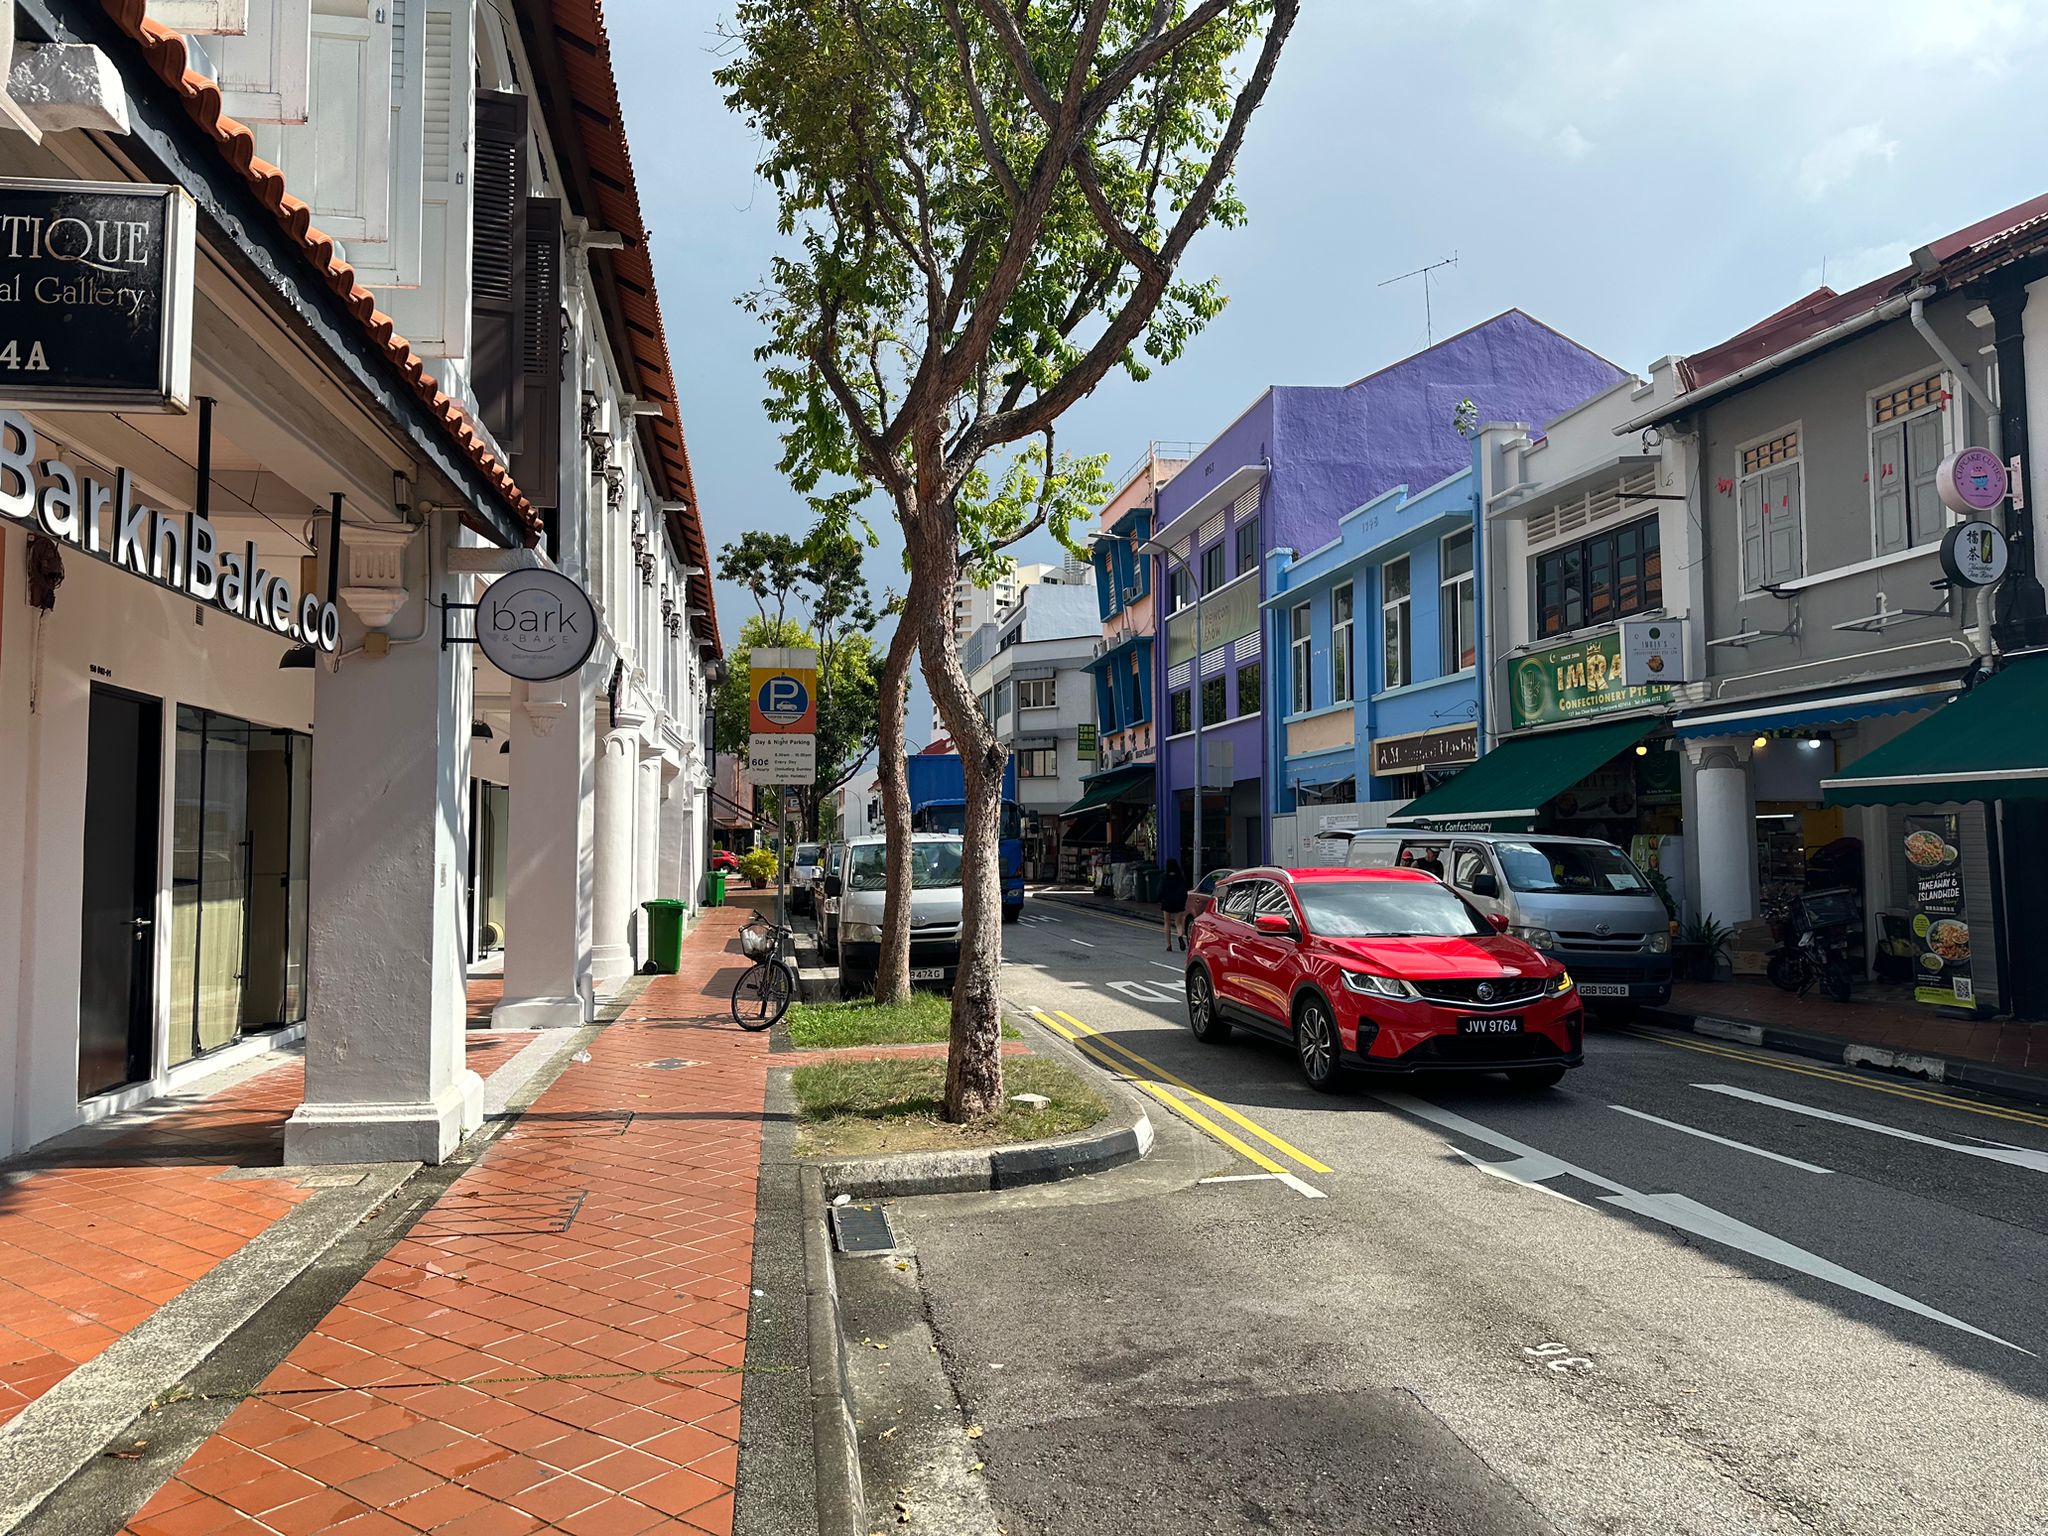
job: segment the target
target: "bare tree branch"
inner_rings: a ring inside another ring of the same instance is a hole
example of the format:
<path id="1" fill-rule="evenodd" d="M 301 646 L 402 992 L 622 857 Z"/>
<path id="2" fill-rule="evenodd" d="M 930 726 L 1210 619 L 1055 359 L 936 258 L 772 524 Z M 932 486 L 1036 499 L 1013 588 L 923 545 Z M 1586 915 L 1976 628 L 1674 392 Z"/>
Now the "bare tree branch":
<path id="1" fill-rule="evenodd" d="M 1132 82 L 1161 58 L 1177 49 L 1231 6 L 1234 0 L 1203 0 L 1178 24 L 1161 32 L 1159 28 L 1164 19 L 1165 6 L 1155 6 L 1154 23 L 1149 34 L 1106 70 L 1094 90 L 1090 92 L 1084 116 L 1092 119 L 1114 102 Z"/>
<path id="2" fill-rule="evenodd" d="M 1022 30 L 1027 7 L 1020 4 L 1018 17 L 1013 18 L 1004 10 L 1000 0 L 976 0 L 995 34 L 1023 91 L 1032 106 L 1050 126 L 1058 117 L 1059 109 L 1031 62 Z"/>
<path id="3" fill-rule="evenodd" d="M 1022 193 L 1014 172 L 995 137 L 988 115 L 985 100 L 973 66 L 969 35 L 956 0 L 942 0 L 949 28 L 953 34 L 978 139 L 989 163 L 1013 208 L 1022 202 Z"/>

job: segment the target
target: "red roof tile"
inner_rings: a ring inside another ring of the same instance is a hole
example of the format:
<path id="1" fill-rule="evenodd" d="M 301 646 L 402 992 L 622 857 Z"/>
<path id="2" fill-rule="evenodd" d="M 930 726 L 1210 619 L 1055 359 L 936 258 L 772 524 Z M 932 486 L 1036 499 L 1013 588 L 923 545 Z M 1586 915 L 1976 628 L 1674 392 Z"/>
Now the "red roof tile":
<path id="1" fill-rule="evenodd" d="M 339 257 L 335 241 L 312 225 L 310 207 L 287 191 L 281 170 L 256 156 L 254 138 L 248 127 L 224 113 L 222 93 L 212 80 L 188 67 L 187 45 L 182 34 L 145 17 L 145 0 L 100 0 L 107 14 L 140 45 L 147 64 L 176 92 L 189 117 L 212 138 L 221 155 L 245 180 L 327 286 L 341 298 L 349 312 L 524 524 L 529 545 L 537 539 L 542 526 L 539 514 L 472 424 L 462 406 L 444 393 L 389 317 L 377 309 L 373 293 L 357 284 L 352 266 Z"/>
<path id="2" fill-rule="evenodd" d="M 685 503 L 685 511 L 670 516 L 671 538 L 685 561 L 706 573 L 691 579 L 691 600 L 703 613 L 703 637 L 722 654 L 710 571 L 712 566 L 681 421 L 677 388 L 657 292 L 648 235 L 623 120 L 601 0 L 550 0 L 551 18 L 563 71 L 573 100 L 575 123 L 598 205 L 586 211 L 594 226 L 625 234 L 627 246 L 609 253 L 627 333 L 613 338 L 616 355 L 635 377 L 637 397 L 662 407 L 644 438 L 669 499 Z"/>
<path id="3" fill-rule="evenodd" d="M 1919 286 L 1960 281 L 1965 275 L 2010 253 L 2012 247 L 2048 238 L 2048 195 L 2040 196 L 1928 243 L 1925 251 L 1933 263 L 1928 266 L 1912 265 L 1841 294 L 1823 286 L 1718 345 L 1684 358 L 1679 367 L 1686 392 L 1703 388 L 1872 309 L 1889 299 Z"/>

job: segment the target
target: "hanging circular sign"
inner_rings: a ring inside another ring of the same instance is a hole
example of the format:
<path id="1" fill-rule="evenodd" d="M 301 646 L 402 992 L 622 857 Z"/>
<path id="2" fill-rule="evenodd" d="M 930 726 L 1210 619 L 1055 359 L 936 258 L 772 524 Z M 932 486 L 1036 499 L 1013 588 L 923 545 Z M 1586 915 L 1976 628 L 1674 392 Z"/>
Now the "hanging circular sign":
<path id="1" fill-rule="evenodd" d="M 591 655 L 597 639 L 597 618 L 590 596 L 574 581 L 556 570 L 526 569 L 499 576 L 483 594 L 476 611 L 476 639 L 488 659 L 510 677 L 531 682 L 554 680 L 577 671 Z"/>
<path id="2" fill-rule="evenodd" d="M 2005 465 L 1996 454 L 1983 447 L 1970 447 L 1942 460 L 1936 471 L 1936 489 L 1940 500 L 1949 510 L 1963 516 L 1989 511 L 2002 503 L 2007 495 L 2008 479 Z"/>
<path id="3" fill-rule="evenodd" d="M 2004 534 L 1989 522 L 1969 521 L 1950 528 L 1942 541 L 1940 556 L 1943 569 L 1952 582 L 1972 587 L 1986 587 L 1999 581 L 2008 570 L 2009 547 Z"/>

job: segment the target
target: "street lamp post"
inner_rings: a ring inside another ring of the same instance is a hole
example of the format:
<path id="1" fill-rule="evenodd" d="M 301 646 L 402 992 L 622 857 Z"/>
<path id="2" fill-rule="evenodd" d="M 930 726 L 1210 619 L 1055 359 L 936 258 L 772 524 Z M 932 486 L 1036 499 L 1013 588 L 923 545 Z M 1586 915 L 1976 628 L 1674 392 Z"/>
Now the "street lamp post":
<path id="1" fill-rule="evenodd" d="M 1205 714 L 1203 708 L 1201 667 L 1203 631 L 1202 596 L 1196 589 L 1193 568 L 1185 557 L 1179 555 L 1154 537 L 1134 546 L 1137 552 L 1160 557 L 1169 562 L 1169 572 L 1176 563 L 1186 576 L 1188 589 L 1194 596 L 1194 646 L 1190 670 L 1191 717 L 1195 736 L 1194 750 L 1196 783 L 1194 789 L 1190 887 L 1199 885 L 1202 872 L 1203 805 L 1205 785 L 1204 738 Z M 1166 620 L 1169 626 L 1174 613 L 1169 610 Z"/>

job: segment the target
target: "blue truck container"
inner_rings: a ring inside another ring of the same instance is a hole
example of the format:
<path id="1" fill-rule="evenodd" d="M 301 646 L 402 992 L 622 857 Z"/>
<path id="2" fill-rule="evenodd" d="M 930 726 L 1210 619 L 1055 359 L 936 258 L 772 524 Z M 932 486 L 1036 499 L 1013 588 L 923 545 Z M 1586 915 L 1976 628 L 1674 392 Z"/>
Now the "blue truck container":
<path id="1" fill-rule="evenodd" d="M 911 806 L 913 830 L 960 833 L 964 824 L 965 794 L 964 766 L 958 753 L 930 754 L 914 754 L 906 759 L 906 782 Z M 1016 798 L 1016 764 L 1014 758 L 1007 762 L 1003 776 L 1000 839 L 1003 920 L 1010 923 L 1020 918 L 1024 899 L 1022 817 Z"/>

